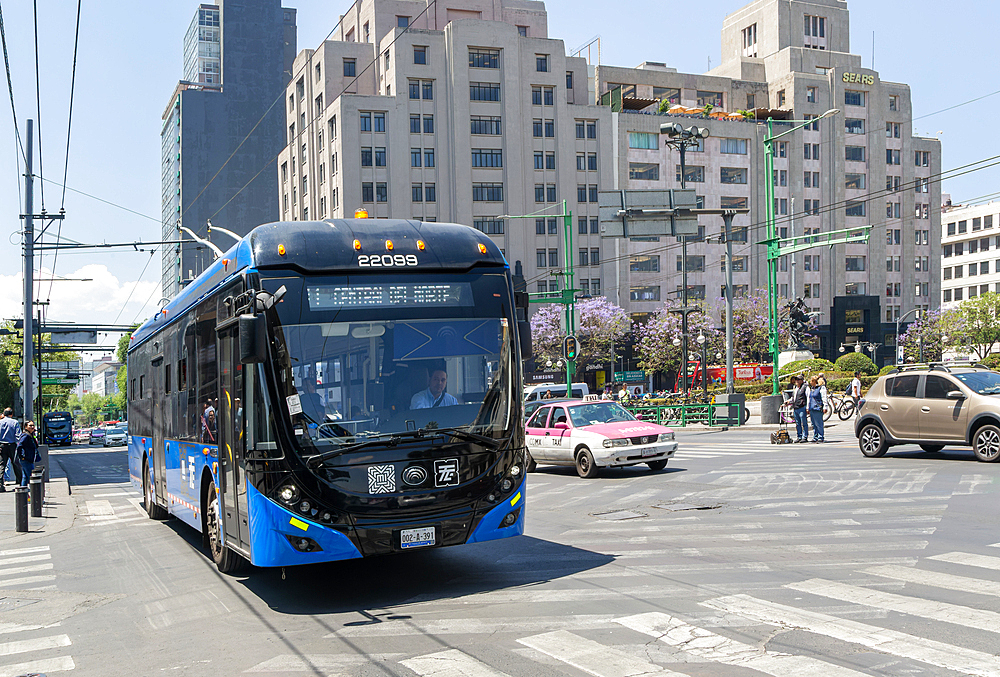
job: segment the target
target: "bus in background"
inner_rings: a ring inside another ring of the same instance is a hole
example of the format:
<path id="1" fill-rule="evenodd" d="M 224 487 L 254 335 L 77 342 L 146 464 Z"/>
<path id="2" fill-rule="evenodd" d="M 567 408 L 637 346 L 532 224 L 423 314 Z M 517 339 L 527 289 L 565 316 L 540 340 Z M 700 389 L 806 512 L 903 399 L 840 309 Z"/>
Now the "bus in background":
<path id="1" fill-rule="evenodd" d="M 199 531 L 220 571 L 234 571 L 246 562 L 269 567 L 321 562 L 496 539 L 523 534 L 525 497 L 525 447 L 521 408 L 521 360 L 530 354 L 530 327 L 526 321 L 527 295 L 514 293 L 509 267 L 497 246 L 479 231 L 460 225 L 399 220 L 337 219 L 328 221 L 276 223 L 256 227 L 133 334 L 128 352 L 129 472 L 152 519 L 172 514 Z"/>
<path id="2" fill-rule="evenodd" d="M 69 446 L 72 442 L 72 416 L 70 412 L 47 412 L 42 415 L 43 431 L 43 443 L 50 445 L 56 445 Z"/>

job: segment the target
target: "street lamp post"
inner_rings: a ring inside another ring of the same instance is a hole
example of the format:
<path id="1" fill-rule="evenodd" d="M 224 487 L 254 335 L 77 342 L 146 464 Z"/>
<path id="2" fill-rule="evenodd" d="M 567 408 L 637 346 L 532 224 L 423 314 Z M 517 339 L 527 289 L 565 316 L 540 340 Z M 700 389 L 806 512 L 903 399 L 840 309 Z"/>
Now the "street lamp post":
<path id="1" fill-rule="evenodd" d="M 913 308 L 900 316 L 896 321 L 896 350 L 897 354 L 896 359 L 896 364 L 903 364 L 903 347 L 900 341 L 900 326 L 902 321 L 909 315 L 915 312 L 919 313 L 920 309 L 918 308 Z"/>
<path id="2" fill-rule="evenodd" d="M 703 393 L 707 401 L 708 394 L 707 371 L 707 340 L 702 331 L 700 331 L 696 340 L 701 348 L 701 373 L 703 385 Z"/>

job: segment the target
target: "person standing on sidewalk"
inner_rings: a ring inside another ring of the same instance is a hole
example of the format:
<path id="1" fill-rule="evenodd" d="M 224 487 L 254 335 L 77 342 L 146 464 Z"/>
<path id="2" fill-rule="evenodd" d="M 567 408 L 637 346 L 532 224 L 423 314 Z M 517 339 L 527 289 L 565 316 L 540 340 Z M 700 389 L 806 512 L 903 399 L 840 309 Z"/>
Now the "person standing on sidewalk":
<path id="1" fill-rule="evenodd" d="M 12 467 L 17 484 L 21 484 L 21 471 L 15 457 L 15 452 L 18 441 L 22 433 L 19 423 L 13 416 L 13 410 L 8 407 L 3 412 L 2 418 L 0 418 L 0 492 L 6 491 L 3 478 L 8 461 Z"/>
<path id="2" fill-rule="evenodd" d="M 822 443 L 825 441 L 824 436 L 824 423 L 823 418 L 824 410 L 829 404 L 825 384 L 819 382 L 818 377 L 812 377 L 809 383 L 810 387 L 808 393 L 808 402 L 807 406 L 812 424 L 813 428 L 813 443 Z"/>
<path id="3" fill-rule="evenodd" d="M 807 388 L 802 377 L 798 376 L 793 376 L 793 389 L 791 400 L 797 435 L 796 443 L 803 443 L 808 441 L 809 432 L 809 428 L 807 408 Z"/>
<path id="4" fill-rule="evenodd" d="M 35 430 L 35 423 L 29 420 L 25 425 L 25 430 L 19 437 L 16 451 L 18 460 L 21 466 L 21 473 L 20 486 L 28 486 L 28 481 L 34 469 L 35 463 L 40 462 L 41 458 L 38 448 L 38 444 L 34 436 Z"/>

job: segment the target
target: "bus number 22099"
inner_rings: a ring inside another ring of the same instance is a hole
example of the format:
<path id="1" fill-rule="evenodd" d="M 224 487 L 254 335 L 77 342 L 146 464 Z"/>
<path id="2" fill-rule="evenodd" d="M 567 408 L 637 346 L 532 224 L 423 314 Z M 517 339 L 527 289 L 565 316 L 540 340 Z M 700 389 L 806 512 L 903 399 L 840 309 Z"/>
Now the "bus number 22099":
<path id="1" fill-rule="evenodd" d="M 418 266 L 417 255 L 400 255 L 402 254 L 392 255 L 387 254 L 383 255 L 358 255 L 358 265 L 362 267 L 397 267 Z"/>

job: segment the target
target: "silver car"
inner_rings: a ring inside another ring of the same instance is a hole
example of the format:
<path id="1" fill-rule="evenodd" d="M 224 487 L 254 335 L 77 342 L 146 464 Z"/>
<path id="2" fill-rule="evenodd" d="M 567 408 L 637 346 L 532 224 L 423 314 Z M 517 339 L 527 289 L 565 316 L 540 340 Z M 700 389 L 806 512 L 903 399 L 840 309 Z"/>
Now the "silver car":
<path id="1" fill-rule="evenodd" d="M 121 428 L 106 428 L 103 445 L 106 447 L 111 446 L 124 446 L 126 443 L 126 438 L 127 436 L 125 430 Z"/>

